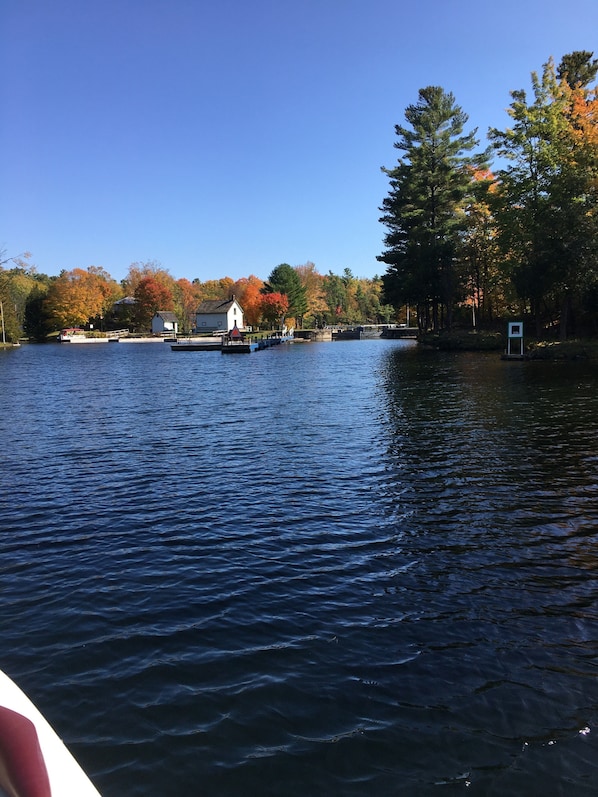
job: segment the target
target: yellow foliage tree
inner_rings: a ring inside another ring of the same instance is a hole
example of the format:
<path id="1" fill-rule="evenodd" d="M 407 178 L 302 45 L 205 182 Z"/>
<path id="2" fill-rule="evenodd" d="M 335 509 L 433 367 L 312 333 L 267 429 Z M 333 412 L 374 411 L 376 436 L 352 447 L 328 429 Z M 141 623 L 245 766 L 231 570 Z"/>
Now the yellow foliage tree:
<path id="1" fill-rule="evenodd" d="M 101 318 L 107 313 L 120 293 L 119 285 L 100 267 L 91 266 L 86 270 L 77 268 L 70 271 L 63 271 L 58 278 L 51 283 L 44 303 L 46 311 L 55 327 L 83 326 L 89 323 L 90 319 Z"/>
<path id="2" fill-rule="evenodd" d="M 327 306 L 324 293 L 324 276 L 318 272 L 314 263 L 309 261 L 304 264 L 294 267 L 306 292 L 307 308 L 306 317 L 311 320 L 323 318 L 327 310 Z"/>

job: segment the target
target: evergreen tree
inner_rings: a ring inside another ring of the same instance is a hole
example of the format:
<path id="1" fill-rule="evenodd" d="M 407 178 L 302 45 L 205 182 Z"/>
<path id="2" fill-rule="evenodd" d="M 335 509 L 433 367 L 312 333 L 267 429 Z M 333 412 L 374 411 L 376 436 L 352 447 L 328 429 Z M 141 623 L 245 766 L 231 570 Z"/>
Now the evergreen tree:
<path id="1" fill-rule="evenodd" d="M 268 279 L 261 290 L 262 294 L 275 293 L 279 293 L 287 296 L 289 306 L 286 314 L 296 318 L 300 327 L 302 319 L 307 310 L 307 300 L 306 291 L 296 270 L 289 265 L 285 263 L 277 266 L 271 273 Z"/>
<path id="2" fill-rule="evenodd" d="M 594 53 L 587 51 L 575 51 L 572 53 L 564 55 L 558 68 L 557 73 L 558 80 L 565 80 L 572 89 L 579 87 L 585 88 L 594 80 L 598 71 L 598 59 L 592 60 Z"/>
<path id="3" fill-rule="evenodd" d="M 394 169 L 382 169 L 390 177 L 390 190 L 381 208 L 384 214 L 380 220 L 389 230 L 384 240 L 387 249 L 377 259 L 389 265 L 383 279 L 385 301 L 396 306 L 405 303 L 417 305 L 420 328 L 432 325 L 436 331 L 442 323 L 438 312 L 444 309 L 446 326 L 450 328 L 454 301 L 463 289 L 458 263 L 461 233 L 464 227 L 463 206 L 472 182 L 472 169 L 485 165 L 486 155 L 468 155 L 477 144 L 474 131 L 462 134 L 468 117 L 455 102 L 454 96 L 435 86 L 420 89 L 418 103 L 407 107 L 405 117 L 411 128 L 395 125 L 397 140 L 394 146 L 405 153 Z"/>
<path id="4" fill-rule="evenodd" d="M 38 283 L 31 291 L 27 298 L 24 314 L 23 331 L 30 338 L 36 341 L 42 341 L 46 339 L 52 328 L 51 324 L 45 309 L 45 299 L 47 294 L 48 286 L 42 283 Z"/>
<path id="5" fill-rule="evenodd" d="M 328 310 L 326 317 L 327 323 L 343 323 L 348 321 L 348 299 L 346 282 L 339 276 L 330 271 L 324 278 L 323 285 L 323 292 Z"/>

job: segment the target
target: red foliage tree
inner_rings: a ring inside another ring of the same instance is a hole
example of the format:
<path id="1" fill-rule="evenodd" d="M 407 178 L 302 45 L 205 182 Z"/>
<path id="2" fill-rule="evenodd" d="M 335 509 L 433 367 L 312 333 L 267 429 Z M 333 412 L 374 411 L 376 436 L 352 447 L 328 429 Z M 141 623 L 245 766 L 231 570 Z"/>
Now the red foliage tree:
<path id="1" fill-rule="evenodd" d="M 283 320 L 285 315 L 289 308 L 289 301 L 287 295 L 276 292 L 263 294 L 261 298 L 261 310 L 264 320 L 272 324 L 280 324 Z"/>
<path id="2" fill-rule="evenodd" d="M 159 311 L 170 311 L 174 309 L 174 302 L 172 292 L 162 284 L 152 277 L 145 277 L 139 282 L 134 295 L 136 300 L 135 311 L 136 321 L 139 326 L 143 328 L 147 328 L 151 326 L 151 322 L 155 313 Z"/>

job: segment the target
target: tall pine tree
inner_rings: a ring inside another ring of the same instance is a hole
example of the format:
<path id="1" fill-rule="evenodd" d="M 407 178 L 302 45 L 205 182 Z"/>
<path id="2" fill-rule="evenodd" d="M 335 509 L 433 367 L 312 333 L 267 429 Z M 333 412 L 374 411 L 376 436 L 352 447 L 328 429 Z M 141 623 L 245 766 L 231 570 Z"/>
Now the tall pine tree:
<path id="1" fill-rule="evenodd" d="M 384 240 L 387 249 L 377 259 L 389 265 L 383 279 L 385 301 L 396 306 L 406 303 L 417 306 L 419 328 L 451 326 L 453 304 L 463 289 L 459 266 L 460 236 L 465 224 L 464 205 L 472 184 L 474 170 L 485 165 L 486 155 L 469 155 L 477 145 L 476 130 L 463 134 L 468 117 L 456 103 L 453 95 L 436 86 L 420 89 L 418 103 L 407 107 L 405 117 L 411 128 L 395 125 L 398 139 L 393 146 L 405 152 L 394 169 L 382 169 L 390 177 L 390 190 L 381 208 L 384 214 L 380 220 L 389 230 Z"/>

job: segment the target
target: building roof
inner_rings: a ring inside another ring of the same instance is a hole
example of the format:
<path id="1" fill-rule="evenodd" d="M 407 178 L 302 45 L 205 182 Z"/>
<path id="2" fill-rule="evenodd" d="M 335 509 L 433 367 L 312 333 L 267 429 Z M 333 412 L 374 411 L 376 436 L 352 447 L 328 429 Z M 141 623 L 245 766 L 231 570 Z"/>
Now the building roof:
<path id="1" fill-rule="evenodd" d="M 178 320 L 176 314 L 171 311 L 157 311 L 154 317 L 158 316 L 163 320 L 169 322 L 175 322 Z"/>
<path id="2" fill-rule="evenodd" d="M 226 313 L 232 306 L 235 302 L 239 307 L 241 307 L 234 296 L 232 298 L 225 300 L 205 300 L 201 303 L 196 312 L 199 314 L 219 314 Z"/>

